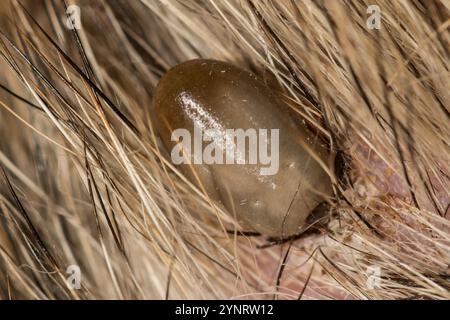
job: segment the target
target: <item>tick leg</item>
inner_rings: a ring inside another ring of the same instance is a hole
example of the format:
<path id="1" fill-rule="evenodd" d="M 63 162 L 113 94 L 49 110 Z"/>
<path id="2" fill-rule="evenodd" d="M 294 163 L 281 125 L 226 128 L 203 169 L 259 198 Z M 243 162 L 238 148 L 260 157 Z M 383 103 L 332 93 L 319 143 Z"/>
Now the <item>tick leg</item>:
<path id="1" fill-rule="evenodd" d="M 336 154 L 335 161 L 334 160 L 335 174 L 336 176 L 339 181 L 344 181 L 344 179 L 345 175 L 349 172 L 350 168 L 350 157 L 347 155 L 342 151 L 338 150 Z"/>
<path id="2" fill-rule="evenodd" d="M 283 238 L 273 238 L 275 237 L 268 238 L 267 242 L 265 244 L 259 245 L 256 247 L 259 249 L 265 249 L 273 246 L 280 245 L 281 245 L 288 242 L 292 242 L 299 239 L 306 237 L 313 234 L 318 234 L 320 233 L 320 229 L 313 227 L 309 229 L 308 229 L 303 232 L 290 236 Z"/>
<path id="3" fill-rule="evenodd" d="M 274 237 L 270 237 L 267 239 L 267 243 L 257 246 L 258 249 L 263 249 L 274 246 L 297 240 L 312 234 L 316 234 L 320 233 L 320 226 L 323 226 L 328 219 L 328 213 L 330 209 L 329 205 L 325 202 L 318 205 L 311 213 L 307 220 L 308 228 L 305 230 L 291 236 L 280 238 Z M 254 237 L 262 236 L 259 232 L 249 231 L 242 231 L 226 230 L 227 233 L 231 234 L 235 234 L 239 236 Z"/>
<path id="4" fill-rule="evenodd" d="M 262 235 L 261 234 L 257 232 L 249 231 L 242 231 L 236 230 L 238 231 L 230 230 L 226 230 L 227 233 L 231 234 L 235 234 L 239 236 L 253 237 L 257 237 Z"/>

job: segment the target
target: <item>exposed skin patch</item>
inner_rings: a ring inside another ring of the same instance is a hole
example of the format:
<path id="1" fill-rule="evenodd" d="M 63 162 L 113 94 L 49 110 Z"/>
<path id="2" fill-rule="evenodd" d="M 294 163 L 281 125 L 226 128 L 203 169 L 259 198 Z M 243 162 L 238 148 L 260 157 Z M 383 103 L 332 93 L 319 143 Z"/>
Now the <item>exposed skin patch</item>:
<path id="1" fill-rule="evenodd" d="M 381 156 L 372 150 L 365 144 L 355 138 L 349 149 L 349 154 L 352 154 L 350 174 L 356 195 L 362 199 L 384 199 L 394 201 L 403 201 L 413 205 L 412 190 L 418 202 L 422 208 L 432 212 L 436 212 L 449 218 L 447 212 L 449 210 L 450 196 L 448 190 L 444 190 L 441 184 L 438 183 L 436 177 L 430 176 L 427 182 L 434 194 L 430 196 L 423 187 L 423 182 L 416 174 L 412 176 L 413 180 L 413 184 L 409 186 L 402 172 L 402 168 L 398 161 L 393 160 L 393 157 L 387 153 L 383 153 Z M 408 159 L 406 163 L 412 163 L 412 160 Z"/>

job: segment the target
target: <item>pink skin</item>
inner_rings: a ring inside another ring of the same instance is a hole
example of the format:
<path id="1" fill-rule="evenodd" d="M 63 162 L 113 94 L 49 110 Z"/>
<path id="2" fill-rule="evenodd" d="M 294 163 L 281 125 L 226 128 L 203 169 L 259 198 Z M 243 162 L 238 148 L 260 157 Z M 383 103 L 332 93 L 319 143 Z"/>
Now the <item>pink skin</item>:
<path id="1" fill-rule="evenodd" d="M 386 163 L 379 155 L 374 152 L 366 145 L 356 141 L 352 146 L 351 150 L 353 166 L 351 174 L 356 193 L 361 199 L 376 198 L 390 198 L 404 201 L 410 204 L 414 204 L 412 193 L 403 172 L 403 168 L 398 162 L 393 160 L 386 152 L 383 156 L 387 158 L 390 163 Z M 413 186 L 416 199 L 421 209 L 433 212 L 437 212 L 436 207 L 426 191 L 423 187 L 423 183 L 415 172 L 415 168 L 408 168 L 408 173 Z M 431 175 L 428 183 L 434 192 L 435 200 L 440 207 L 439 211 L 441 215 L 447 213 L 449 209 L 450 198 L 449 194 L 439 182 L 436 177 Z M 410 164 L 413 161 L 405 161 Z M 450 218 L 448 214 L 445 217 Z"/>
<path id="2" fill-rule="evenodd" d="M 403 176 L 402 167 L 385 154 L 383 156 L 394 164 L 388 164 L 366 145 L 360 141 L 351 144 L 351 149 L 347 150 L 352 156 L 350 175 L 355 190 L 348 190 L 353 206 L 364 208 L 369 203 L 375 207 L 379 206 L 379 212 L 383 212 L 383 203 L 391 204 L 399 208 L 403 205 L 413 205 L 413 199 L 406 180 Z M 323 244 L 325 254 L 327 254 L 325 247 L 332 244 L 326 234 L 311 236 L 296 241 L 291 248 L 278 289 L 276 285 L 279 269 L 289 245 L 276 246 L 261 250 L 256 250 L 255 255 L 256 268 L 251 269 L 259 271 L 259 276 L 264 279 L 269 279 L 270 287 L 261 289 L 267 292 L 278 292 L 278 299 L 290 299 L 297 298 L 304 286 L 316 258 L 322 263 L 325 261 L 317 250 L 313 258 L 309 258 L 315 248 Z M 401 243 L 404 251 L 413 255 L 417 248 L 413 246 L 418 241 L 411 241 L 418 235 L 408 230 L 408 226 L 414 230 L 424 230 L 425 226 L 412 217 L 399 211 L 395 213 L 396 219 L 390 214 L 385 216 L 375 215 L 369 215 L 368 221 L 383 234 L 386 242 L 391 243 Z M 351 299 L 356 298 L 342 287 L 332 278 L 317 261 L 307 287 L 303 294 L 302 299 Z M 429 177 L 437 200 L 443 208 L 447 209 L 450 201 L 448 193 L 441 186 L 435 177 Z M 423 188 L 417 188 L 415 194 L 422 209 L 437 213 L 435 207 Z M 421 238 L 419 244 L 433 249 L 434 243 L 426 243 Z M 332 266 L 325 264 L 325 269 L 332 270 Z M 417 182 L 417 177 L 413 177 L 414 187 Z M 339 261 L 339 256 L 329 258 Z M 350 237 L 349 244 L 353 241 Z M 267 297 L 272 299 L 272 294 Z"/>

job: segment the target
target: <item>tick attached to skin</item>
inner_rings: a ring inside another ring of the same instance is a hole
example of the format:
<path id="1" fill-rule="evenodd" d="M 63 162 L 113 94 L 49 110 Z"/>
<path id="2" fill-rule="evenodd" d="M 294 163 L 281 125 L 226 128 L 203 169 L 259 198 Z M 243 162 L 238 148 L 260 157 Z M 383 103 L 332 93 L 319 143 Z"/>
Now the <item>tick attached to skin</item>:
<path id="1" fill-rule="evenodd" d="M 306 127 L 301 127 L 291 119 L 279 98 L 254 74 L 227 63 L 213 60 L 197 59 L 180 64 L 168 71 L 159 82 L 154 95 L 152 110 L 156 127 L 167 150 L 178 157 L 186 157 L 188 161 L 177 163 L 184 174 L 195 184 L 207 192 L 210 198 L 224 206 L 230 214 L 235 215 L 241 224 L 269 237 L 285 238 L 301 232 L 306 228 L 308 217 L 313 210 L 332 196 L 330 173 L 334 170 L 327 168 L 331 154 Z M 243 134 L 247 148 L 242 149 L 242 140 L 237 133 Z M 210 157 L 205 161 L 205 150 Z M 201 138 L 197 137 L 198 133 L 204 134 Z M 184 140 L 180 147 L 180 140 Z"/>

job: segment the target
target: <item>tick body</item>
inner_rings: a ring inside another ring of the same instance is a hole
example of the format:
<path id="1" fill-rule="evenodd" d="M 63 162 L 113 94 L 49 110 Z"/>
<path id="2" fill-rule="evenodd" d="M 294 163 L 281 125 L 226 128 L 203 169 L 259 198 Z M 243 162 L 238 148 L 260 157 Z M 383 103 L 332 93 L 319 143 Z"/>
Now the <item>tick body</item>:
<path id="1" fill-rule="evenodd" d="M 244 225 L 267 236 L 283 238 L 296 234 L 305 229 L 309 214 L 319 205 L 332 195 L 331 181 L 325 165 L 330 162 L 330 154 L 317 138 L 304 127 L 299 127 L 286 112 L 286 108 L 273 92 L 253 74 L 227 63 L 213 60 L 197 59 L 180 64 L 168 71 L 161 79 L 154 93 L 152 111 L 154 121 L 164 145 L 172 155 L 181 142 L 173 136 L 178 128 L 194 137 L 188 141 L 184 137 L 182 154 L 190 160 L 179 165 L 181 170 L 192 182 L 206 191 L 211 198 L 221 204 Z M 236 136 L 230 138 L 231 130 L 245 134 L 245 141 L 251 144 L 253 139 L 257 139 L 257 145 L 243 149 Z M 215 151 L 210 153 L 215 161 L 199 159 L 194 151 L 204 151 L 209 146 L 205 141 L 213 141 L 209 145 Z M 196 136 L 199 132 L 203 132 L 203 141 L 199 141 Z M 231 160 L 227 158 L 227 154 L 235 156 Z"/>

